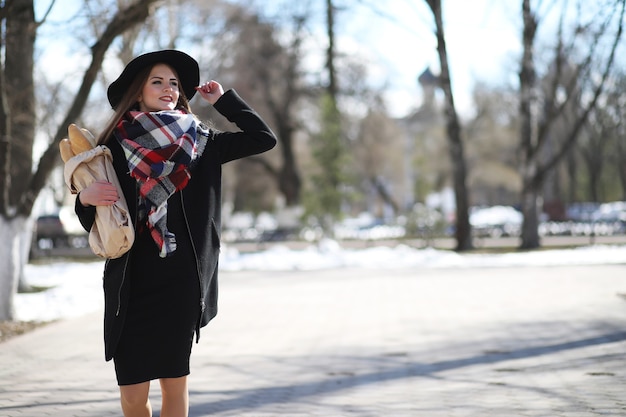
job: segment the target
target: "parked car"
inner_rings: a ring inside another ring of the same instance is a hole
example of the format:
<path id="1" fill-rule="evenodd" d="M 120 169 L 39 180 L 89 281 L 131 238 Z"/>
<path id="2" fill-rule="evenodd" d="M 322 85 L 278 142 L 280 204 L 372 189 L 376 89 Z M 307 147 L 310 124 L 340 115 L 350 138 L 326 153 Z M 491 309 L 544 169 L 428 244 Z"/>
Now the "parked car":
<path id="1" fill-rule="evenodd" d="M 81 227 L 76 217 L 70 209 L 63 209 L 57 214 L 47 214 L 39 216 L 36 221 L 33 232 L 33 240 L 31 246 L 31 257 L 37 257 L 61 251 L 68 254 L 75 250 L 88 248 L 88 235 Z"/>
<path id="2" fill-rule="evenodd" d="M 59 216 L 51 214 L 49 215 L 43 215 L 38 217 L 35 226 L 34 234 L 35 236 L 35 241 L 40 248 L 45 249 L 62 246 L 67 246 L 68 242 L 68 234 L 64 227 Z"/>
<path id="3" fill-rule="evenodd" d="M 578 203 L 573 203 L 568 206 L 566 210 L 566 214 L 567 220 L 578 222 L 587 222 L 592 220 L 593 213 L 597 211 L 600 206 L 600 203 L 592 202 L 582 202 Z"/>
<path id="4" fill-rule="evenodd" d="M 482 237 L 520 236 L 523 214 L 512 206 L 502 206 L 500 205 L 488 207 L 475 207 L 470 210 L 469 218 L 472 229 L 475 236 Z"/>

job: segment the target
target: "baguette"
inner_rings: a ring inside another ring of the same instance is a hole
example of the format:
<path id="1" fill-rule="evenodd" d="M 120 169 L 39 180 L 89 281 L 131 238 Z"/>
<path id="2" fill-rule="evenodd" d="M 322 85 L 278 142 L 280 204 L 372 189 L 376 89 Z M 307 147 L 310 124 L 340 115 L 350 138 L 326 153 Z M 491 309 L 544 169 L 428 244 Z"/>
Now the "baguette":
<path id="1" fill-rule="evenodd" d="M 59 142 L 59 146 L 61 157 L 64 163 L 65 162 L 66 162 L 74 156 L 74 152 L 72 151 L 71 146 L 69 139 L 65 138 Z"/>
<path id="2" fill-rule="evenodd" d="M 80 129 L 83 134 L 84 137 L 87 138 L 90 143 L 91 143 L 92 147 L 96 147 L 96 143 L 97 145 L 96 139 L 90 131 L 84 128 L 82 128 Z"/>
<path id="3" fill-rule="evenodd" d="M 84 135 L 80 128 L 74 124 L 70 124 L 68 128 L 68 133 L 72 151 L 76 155 L 91 149 L 93 148 L 92 143 Z"/>

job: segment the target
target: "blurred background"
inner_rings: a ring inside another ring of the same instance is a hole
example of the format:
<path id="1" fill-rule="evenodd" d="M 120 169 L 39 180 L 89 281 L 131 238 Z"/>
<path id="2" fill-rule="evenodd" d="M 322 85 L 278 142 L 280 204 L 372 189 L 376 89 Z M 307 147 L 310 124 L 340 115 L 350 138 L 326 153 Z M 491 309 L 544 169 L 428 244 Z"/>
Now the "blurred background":
<path id="1" fill-rule="evenodd" d="M 280 139 L 277 147 L 268 153 L 224 166 L 223 242 L 258 245 L 269 242 L 315 242 L 324 237 L 350 242 L 405 240 L 463 251 L 480 246 L 481 239 L 510 237 L 519 249 L 539 248 L 549 236 L 624 236 L 626 224 L 626 146 L 623 139 L 626 114 L 623 28 L 625 0 L 569 1 L 428 0 L 375 2 L 367 0 L 248 1 L 224 0 L 0 0 L 2 43 L 0 126 L 0 234 L 0 258 L 10 272 L 0 277 L 0 293 L 10 293 L 28 259 L 68 253 L 88 253 L 86 238 L 72 213 L 74 200 L 64 183 L 57 142 L 67 135 L 67 125 L 73 122 L 97 134 L 112 114 L 105 96 L 106 88 L 129 60 L 140 53 L 163 48 L 182 49 L 198 59 L 203 79 L 216 79 L 227 88 L 235 88 L 266 120 Z M 191 103 L 193 111 L 219 129 L 234 129 L 219 114 L 196 98 Z"/>

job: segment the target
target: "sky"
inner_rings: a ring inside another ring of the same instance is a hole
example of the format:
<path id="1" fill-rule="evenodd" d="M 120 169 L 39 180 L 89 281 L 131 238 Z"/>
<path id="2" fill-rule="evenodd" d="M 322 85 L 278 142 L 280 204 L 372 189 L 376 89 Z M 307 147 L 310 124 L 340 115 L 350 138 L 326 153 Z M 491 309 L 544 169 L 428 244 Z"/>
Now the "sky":
<path id="1" fill-rule="evenodd" d="M 423 0 L 389 0 L 385 2 L 375 2 L 371 0 L 362 0 L 350 3 L 351 7 L 341 8 L 337 16 L 338 47 L 346 53 L 361 57 L 368 62 L 371 83 L 376 87 L 384 89 L 390 112 L 395 117 L 405 117 L 421 103 L 421 92 L 416 79 L 428 66 L 437 74 L 439 67 L 432 15 Z M 466 113 L 471 110 L 471 91 L 475 81 L 504 82 L 515 74 L 516 69 L 514 60 L 519 51 L 519 11 L 512 8 L 515 3 L 498 0 L 444 0 L 444 20 L 453 87 L 459 112 Z M 59 56 L 71 53 L 71 45 L 60 36 L 57 30 L 40 31 L 41 61 L 51 77 L 66 79 L 78 68 L 85 67 L 87 62 L 81 62 L 81 57 L 73 56 L 67 65 L 59 65 Z M 61 21 L 77 12 L 81 0 L 56 0 L 50 20 Z M 36 13 L 40 18 L 51 0 L 38 0 Z"/>
<path id="2" fill-rule="evenodd" d="M 423 0 L 390 0 L 383 6 L 371 1 L 365 2 L 363 6 L 356 8 L 356 15 L 339 16 L 340 23 L 345 23 L 345 45 L 369 57 L 378 83 L 389 86 L 388 100 L 392 114 L 400 118 L 421 104 L 420 91 L 417 79 L 426 68 L 430 68 L 435 74 L 439 74 L 439 61 L 432 14 Z M 458 112 L 471 113 L 471 91 L 476 81 L 499 84 L 510 81 L 517 71 L 516 59 L 521 50 L 519 12 L 516 2 L 496 0 L 443 0 L 444 29 L 451 73 L 451 80 Z"/>
<path id="3" fill-rule="evenodd" d="M 226 244 L 222 246 L 219 263 L 222 276 L 226 280 L 229 272 L 242 271 L 317 271 L 346 268 L 360 268 L 383 269 L 393 273 L 394 269 L 408 269 L 417 271 L 427 268 L 452 268 L 460 270 L 471 268 L 526 267 L 534 266 L 626 264 L 626 245 L 598 245 L 575 248 L 493 254 L 468 254 L 430 248 L 418 249 L 403 245 L 392 247 L 381 246 L 364 249 L 346 249 L 334 240 L 325 240 L 304 249 L 294 250 L 282 245 L 276 245 L 264 251 L 252 253 L 242 253 Z M 76 317 L 103 309 L 102 276 L 104 262 L 100 260 L 89 262 L 72 262 L 59 260 L 43 264 L 26 264 L 25 275 L 28 283 L 49 289 L 38 293 L 18 294 L 15 299 L 16 319 L 26 321 L 46 321 Z"/>

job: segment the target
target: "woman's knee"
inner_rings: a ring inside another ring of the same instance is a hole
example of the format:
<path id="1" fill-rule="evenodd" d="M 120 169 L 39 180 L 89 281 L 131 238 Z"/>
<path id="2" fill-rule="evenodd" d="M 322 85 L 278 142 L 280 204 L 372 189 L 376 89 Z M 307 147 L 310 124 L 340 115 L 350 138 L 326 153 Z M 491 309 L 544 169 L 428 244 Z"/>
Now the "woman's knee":
<path id="1" fill-rule="evenodd" d="M 183 394 L 184 396 L 187 392 L 187 376 L 176 378 L 163 378 L 159 380 L 161 385 L 162 394 L 165 395 L 175 395 L 175 396 Z"/>
<path id="2" fill-rule="evenodd" d="M 150 382 L 145 382 L 143 383 L 120 386 L 120 391 L 121 401 L 126 404 L 130 406 L 141 406 L 147 404 L 149 399 L 149 392 Z"/>

